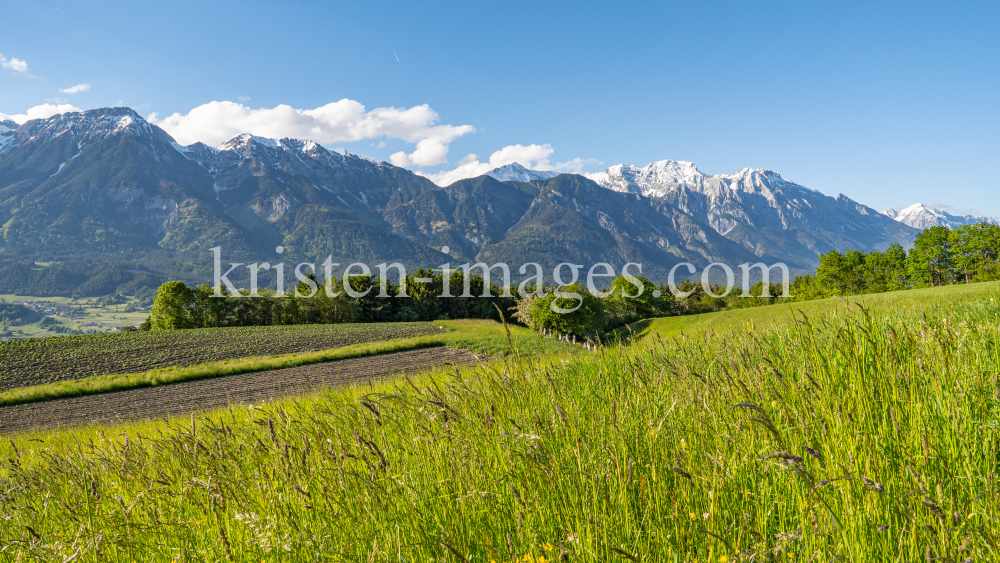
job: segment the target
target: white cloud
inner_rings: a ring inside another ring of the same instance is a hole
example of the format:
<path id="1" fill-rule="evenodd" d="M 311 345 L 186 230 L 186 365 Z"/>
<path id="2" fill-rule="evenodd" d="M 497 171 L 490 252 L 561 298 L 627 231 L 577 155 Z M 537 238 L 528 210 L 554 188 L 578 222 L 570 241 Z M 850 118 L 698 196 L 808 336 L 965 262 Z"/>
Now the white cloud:
<path id="1" fill-rule="evenodd" d="M 58 90 L 62 93 L 71 95 L 76 94 L 82 92 L 86 92 L 90 90 L 91 84 L 86 83 L 84 84 L 80 84 L 67 88 Z"/>
<path id="2" fill-rule="evenodd" d="M 553 169 L 562 172 L 566 172 L 580 174 L 585 166 L 602 164 L 604 163 L 593 158 L 583 159 L 578 157 L 569 161 L 557 163 Z"/>
<path id="3" fill-rule="evenodd" d="M 518 144 L 507 146 L 495 152 L 490 156 L 489 163 L 492 167 L 502 166 L 516 162 L 529 169 L 546 170 L 552 170 L 547 157 L 555 151 L 549 144 L 539 145 L 533 144 L 525 146 Z"/>
<path id="4" fill-rule="evenodd" d="M 8 114 L 0 113 L 0 120 L 11 120 L 18 124 L 22 124 L 30 120 L 47 118 L 59 114 L 69 112 L 79 112 L 83 110 L 70 104 L 60 104 L 56 105 L 45 103 L 28 109 L 24 114 Z"/>
<path id="5" fill-rule="evenodd" d="M 8 59 L 0 53 L 0 67 L 14 71 L 26 75 L 28 74 L 28 66 L 26 61 L 11 57 L 13 58 Z"/>
<path id="6" fill-rule="evenodd" d="M 200 141 L 214 147 L 240 134 L 247 133 L 278 139 L 285 137 L 312 140 L 323 144 L 351 142 L 382 137 L 395 138 L 417 145 L 413 153 L 398 152 L 392 156 L 393 162 L 400 162 L 407 166 L 431 166 L 445 162 L 449 143 L 459 137 L 475 131 L 471 125 L 436 125 L 440 116 L 426 104 L 409 108 L 382 107 L 367 111 L 360 102 L 345 99 L 314 109 L 296 109 L 284 104 L 271 108 L 253 109 L 231 101 L 213 102 L 194 108 L 186 114 L 175 113 L 160 120 L 155 113 L 148 120 L 164 129 L 180 143 L 185 145 Z"/>
<path id="7" fill-rule="evenodd" d="M 394 153 L 390 156 L 390 161 L 393 165 L 403 167 L 410 167 L 415 166 L 419 167 L 436 165 L 446 162 L 446 158 L 448 151 L 447 141 L 443 141 L 438 139 L 428 138 L 417 142 L 416 150 L 410 154 L 401 151 Z"/>
<path id="8" fill-rule="evenodd" d="M 469 154 L 460 161 L 455 169 L 431 174 L 420 173 L 440 186 L 446 186 L 459 180 L 479 176 L 498 167 L 510 164 L 517 163 L 529 169 L 544 171 L 554 171 L 579 173 L 585 165 L 599 163 L 594 159 L 586 159 L 576 158 L 566 162 L 551 164 L 548 158 L 555 150 L 548 144 L 539 145 L 533 144 L 525 146 L 519 144 L 506 146 L 490 155 L 488 162 L 480 162 L 475 154 Z"/>

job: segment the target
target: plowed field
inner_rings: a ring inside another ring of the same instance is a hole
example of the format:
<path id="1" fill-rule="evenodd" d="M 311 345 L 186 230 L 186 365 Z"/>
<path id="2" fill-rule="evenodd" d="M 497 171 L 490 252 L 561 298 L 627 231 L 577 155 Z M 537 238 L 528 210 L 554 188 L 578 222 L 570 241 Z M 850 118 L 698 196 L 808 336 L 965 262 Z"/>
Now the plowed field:
<path id="1" fill-rule="evenodd" d="M 0 391 L 16 388 L 100 375 L 131 373 L 169 366 L 186 366 L 230 359 L 315 351 L 356 344 L 440 333 L 431 323 L 376 323 L 367 324 L 302 325 L 222 328 L 55 337 L 0 342 Z"/>
<path id="2" fill-rule="evenodd" d="M 259 402 L 333 386 L 370 381 L 406 372 L 417 372 L 431 367 L 450 364 L 471 364 L 479 359 L 473 353 L 448 347 L 435 347 L 387 354 L 187 382 L 0 408 L 0 434 L 35 428 L 47 428 L 97 423 L 109 423 L 158 418 L 201 410 L 223 407 L 233 404 Z"/>

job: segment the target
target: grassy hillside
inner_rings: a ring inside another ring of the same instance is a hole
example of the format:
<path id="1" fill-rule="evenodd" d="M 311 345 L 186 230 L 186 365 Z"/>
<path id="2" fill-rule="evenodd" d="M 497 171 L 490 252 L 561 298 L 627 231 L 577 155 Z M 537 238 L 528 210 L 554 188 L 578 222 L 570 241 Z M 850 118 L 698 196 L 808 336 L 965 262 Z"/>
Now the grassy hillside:
<path id="1" fill-rule="evenodd" d="M 18 436 L 0 445 L 0 497 L 2 557 L 8 560 L 140 561 L 498 561 L 986 561 L 1000 558 L 1000 489 L 995 478 L 1000 358 L 1000 309 L 985 293 L 922 293 L 935 308 L 925 317 L 921 300 L 897 301 L 875 316 L 859 310 L 763 330 L 719 330 L 716 338 L 649 339 L 648 345 L 617 348 L 557 359 L 505 361 L 463 371 L 330 392 L 320 395 L 157 423 Z"/>
<path id="2" fill-rule="evenodd" d="M 745 328 L 750 323 L 759 328 L 787 325 L 793 323 L 799 311 L 809 317 L 843 314 L 847 313 L 847 302 L 860 304 L 872 312 L 887 313 L 904 310 L 935 309 L 957 303 L 991 297 L 1000 298 L 1000 281 L 970 284 L 961 284 L 930 288 L 808 301 L 803 301 L 685 316 L 661 318 L 634 323 L 631 328 L 644 338 L 658 334 L 664 338 L 682 335 L 702 335 L 705 331 L 716 332 Z"/>

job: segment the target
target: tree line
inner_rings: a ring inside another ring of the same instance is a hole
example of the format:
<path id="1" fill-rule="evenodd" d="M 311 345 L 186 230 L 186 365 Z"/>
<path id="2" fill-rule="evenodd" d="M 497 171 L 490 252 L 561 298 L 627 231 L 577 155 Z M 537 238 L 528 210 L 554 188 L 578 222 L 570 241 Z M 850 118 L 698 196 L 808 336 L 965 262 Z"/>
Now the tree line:
<path id="1" fill-rule="evenodd" d="M 159 287 L 149 319 L 141 328 L 149 331 L 212 327 L 361 322 L 407 322 L 465 318 L 501 320 L 588 338 L 640 319 L 707 312 L 821 298 L 1000 279 L 1000 227 L 985 222 L 956 228 L 932 227 L 918 234 L 910 251 L 895 243 L 883 251 L 830 251 L 820 255 L 815 273 L 795 277 L 788 288 L 792 298 L 779 298 L 785 288 L 780 285 L 756 283 L 745 296 L 742 288 L 713 286 L 708 293 L 700 283 L 688 280 L 678 283 L 679 297 L 662 283 L 657 285 L 642 277 L 628 279 L 618 275 L 598 298 L 578 284 L 561 288 L 543 287 L 540 296 L 530 286 L 528 297 L 520 297 L 516 286 L 487 285 L 481 276 L 469 275 L 468 288 L 462 271 L 452 272 L 447 281 L 450 295 L 472 294 L 473 298 L 442 298 L 446 281 L 442 273 L 422 268 L 396 283 L 373 276 L 352 276 L 348 283 L 357 297 L 350 297 L 336 278 L 331 278 L 329 290 L 311 275 L 314 287 L 302 282 L 282 296 L 262 289 L 256 298 L 228 294 L 220 287 L 223 297 L 216 297 L 216 289 L 204 284 L 191 289 L 180 281 L 167 282 Z M 555 293 L 580 295 L 578 301 Z M 555 309 L 574 309 L 572 313 L 559 313 Z M 397 298 L 404 287 L 407 298 Z"/>
<path id="2" fill-rule="evenodd" d="M 443 273 L 421 268 L 397 283 L 374 276 L 350 276 L 348 283 L 355 297 L 351 297 L 336 277 L 329 278 L 329 288 L 311 275 L 312 285 L 302 282 L 282 295 L 261 288 L 259 297 L 247 298 L 247 289 L 233 295 L 221 287 L 217 290 L 206 284 L 192 288 L 179 281 L 167 282 L 159 287 L 149 319 L 141 328 L 145 330 L 169 330 L 193 328 L 359 322 L 409 322 L 448 319 L 484 319 L 501 320 L 585 336 L 595 336 L 604 330 L 647 317 L 674 314 L 677 310 L 677 301 L 666 287 L 654 285 L 644 277 L 628 279 L 622 276 L 613 280 L 606 299 L 598 299 L 578 284 L 561 288 L 564 293 L 577 293 L 579 300 L 557 297 L 552 287 L 540 288 L 545 297 L 538 297 L 533 286 L 525 288 L 532 295 L 520 297 L 518 287 L 487 284 L 482 276 L 470 275 L 467 283 L 464 272 L 454 272 L 446 279 Z M 564 309 L 575 308 L 572 313 L 564 315 L 552 312 L 553 300 Z M 660 297 L 653 297 L 653 291 L 658 289 Z"/>
<path id="3" fill-rule="evenodd" d="M 821 255 L 814 275 L 797 277 L 792 285 L 791 291 L 797 298 L 812 299 L 832 296 L 883 292 L 915 288 L 942 286 L 957 283 L 967 283 L 1000 280 L 1000 226 L 987 223 L 978 223 L 951 229 L 941 226 L 930 227 L 917 234 L 912 248 L 908 251 L 898 244 L 893 244 L 883 252 L 864 252 L 851 249 L 843 253 L 831 251 Z"/>

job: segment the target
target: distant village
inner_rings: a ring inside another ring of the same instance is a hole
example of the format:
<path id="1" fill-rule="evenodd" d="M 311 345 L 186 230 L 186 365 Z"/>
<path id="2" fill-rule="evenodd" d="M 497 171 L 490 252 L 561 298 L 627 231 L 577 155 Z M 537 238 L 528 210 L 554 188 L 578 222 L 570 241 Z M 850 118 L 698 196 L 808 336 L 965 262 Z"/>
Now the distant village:
<path id="1" fill-rule="evenodd" d="M 57 334 L 113 333 L 131 329 L 142 321 L 135 318 L 123 317 L 116 318 L 115 314 L 101 315 L 99 319 L 95 319 L 94 308 L 107 308 L 101 305 L 90 303 L 70 303 L 42 300 L 7 300 L 0 297 L 0 304 L 20 305 L 34 312 L 46 316 L 41 321 L 32 325 Z M 32 336 L 23 330 L 11 331 L 12 326 L 0 331 L 0 340 L 27 338 Z M 123 313 L 147 313 L 149 308 L 135 305 L 124 308 Z M 58 323 L 55 318 L 65 319 L 74 324 Z M 47 334 L 43 333 L 35 336 L 44 336 Z"/>

